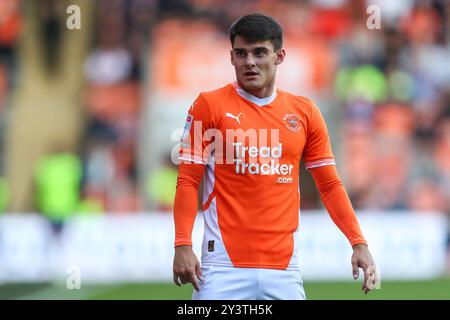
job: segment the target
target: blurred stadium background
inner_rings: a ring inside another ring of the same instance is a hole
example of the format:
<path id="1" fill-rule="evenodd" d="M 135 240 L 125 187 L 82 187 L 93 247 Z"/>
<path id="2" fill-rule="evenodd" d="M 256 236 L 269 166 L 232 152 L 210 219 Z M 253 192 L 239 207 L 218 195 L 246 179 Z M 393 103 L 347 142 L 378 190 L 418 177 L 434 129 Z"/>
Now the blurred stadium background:
<path id="1" fill-rule="evenodd" d="M 287 57 L 278 72 L 278 87 L 316 100 L 327 121 L 339 169 L 381 272 L 381 289 L 364 296 L 360 290 L 361 282 L 351 280 L 351 249 L 324 210 L 312 180 L 302 166 L 301 181 L 302 205 L 302 266 L 307 295 L 311 299 L 450 299 L 449 217 L 450 209 L 450 0 L 340 0 L 280 1 L 260 0 L 0 0 L 0 299 L 189 299 L 192 287 L 177 288 L 171 282 L 173 247 L 172 207 L 178 170 L 171 159 L 175 157 L 187 110 L 198 93 L 221 86 L 234 80 L 234 72 L 229 62 L 227 30 L 232 21 L 245 13 L 260 12 L 272 15 L 284 26 Z M 65 22 L 72 15 L 65 10 L 75 3 L 81 11 L 81 29 L 69 30 Z M 381 15 L 381 28 L 372 30 L 367 27 L 368 5 L 376 5 Z M 194 233 L 195 250 L 199 251 L 202 224 L 199 216 Z M 81 289 L 68 289 L 78 277 L 81 281 Z"/>

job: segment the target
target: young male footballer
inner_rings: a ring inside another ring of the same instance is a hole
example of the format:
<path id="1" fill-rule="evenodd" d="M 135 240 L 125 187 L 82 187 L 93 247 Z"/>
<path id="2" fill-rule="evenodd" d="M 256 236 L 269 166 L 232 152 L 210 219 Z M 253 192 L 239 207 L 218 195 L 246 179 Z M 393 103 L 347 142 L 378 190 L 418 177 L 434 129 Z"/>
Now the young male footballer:
<path id="1" fill-rule="evenodd" d="M 311 173 L 326 208 L 334 222 L 348 239 L 353 249 L 351 263 L 355 280 L 359 275 L 359 267 L 365 272 L 362 290 L 366 293 L 372 289 L 377 279 L 374 262 L 345 189 L 338 175 L 326 125 L 319 108 L 309 99 L 291 94 L 275 87 L 276 69 L 283 62 L 286 53 L 282 45 L 282 27 L 271 17 L 259 14 L 250 14 L 242 17 L 231 25 L 229 32 L 232 47 L 230 52 L 231 62 L 235 69 L 236 81 L 216 90 L 200 93 L 189 110 L 179 154 L 179 171 L 174 211 L 175 229 L 175 252 L 173 266 L 173 280 L 178 285 L 191 283 L 195 289 L 192 298 L 216 300 L 229 299 L 306 299 L 299 267 L 298 243 L 300 210 L 299 167 L 302 156 L 307 170 Z M 201 264 L 192 250 L 191 236 L 197 211 L 198 189 L 204 177 L 203 200 L 204 231 Z"/>

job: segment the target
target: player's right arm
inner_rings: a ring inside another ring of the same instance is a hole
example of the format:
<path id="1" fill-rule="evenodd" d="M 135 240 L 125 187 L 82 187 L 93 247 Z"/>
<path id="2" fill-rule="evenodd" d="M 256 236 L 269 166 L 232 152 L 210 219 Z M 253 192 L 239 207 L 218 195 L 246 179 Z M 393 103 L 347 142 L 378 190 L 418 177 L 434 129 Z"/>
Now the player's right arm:
<path id="1" fill-rule="evenodd" d="M 198 191 L 206 168 L 207 158 L 204 154 L 205 144 L 203 137 L 204 132 L 212 127 L 211 113 L 205 99 L 200 95 L 190 108 L 188 114 L 179 152 L 179 157 L 180 163 L 178 169 L 178 176 L 174 207 L 175 243 L 175 252 L 173 264 L 173 280 L 177 286 L 191 282 L 195 289 L 199 290 L 198 284 L 196 278 L 201 279 L 201 272 L 200 263 L 192 249 L 192 232 L 195 220 L 198 210 Z"/>
<path id="2" fill-rule="evenodd" d="M 173 264 L 173 280 L 177 286 L 191 282 L 195 289 L 199 290 L 196 278 L 201 279 L 201 272 L 200 263 L 198 259 L 195 255 L 192 249 L 192 231 L 197 213 L 198 209 L 198 191 L 205 169 L 205 165 L 192 163 L 193 164 L 180 163 L 179 168 L 179 173 L 177 183 L 177 188 L 175 198 L 174 211 L 175 233 L 175 252 Z"/>

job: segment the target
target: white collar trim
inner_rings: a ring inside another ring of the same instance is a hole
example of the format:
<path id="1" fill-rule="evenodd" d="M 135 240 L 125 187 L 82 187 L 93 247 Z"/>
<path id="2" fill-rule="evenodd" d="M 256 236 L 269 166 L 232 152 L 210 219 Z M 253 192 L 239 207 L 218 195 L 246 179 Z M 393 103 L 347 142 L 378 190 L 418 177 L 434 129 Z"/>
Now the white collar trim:
<path id="1" fill-rule="evenodd" d="M 272 95 L 264 98 L 259 98 L 255 96 L 250 94 L 240 87 L 237 81 L 236 80 L 233 84 L 233 85 L 239 95 L 243 98 L 261 107 L 262 106 L 269 104 L 274 101 L 277 95 L 277 91 L 275 87 Z"/>

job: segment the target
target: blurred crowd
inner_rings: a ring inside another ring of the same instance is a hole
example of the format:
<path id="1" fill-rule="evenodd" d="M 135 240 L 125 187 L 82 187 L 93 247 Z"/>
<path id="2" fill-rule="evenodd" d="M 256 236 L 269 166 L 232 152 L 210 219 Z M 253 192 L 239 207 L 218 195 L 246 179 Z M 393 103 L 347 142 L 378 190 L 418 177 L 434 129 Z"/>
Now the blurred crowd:
<path id="1" fill-rule="evenodd" d="M 139 116 L 146 92 L 147 77 L 159 77 L 147 67 L 152 46 L 158 45 L 153 32 L 174 21 L 193 22 L 199 20 L 225 35 L 231 22 L 247 12 L 263 12 L 276 17 L 284 27 L 285 43 L 298 43 L 305 56 L 315 57 L 309 67 L 309 77 L 305 92 L 298 93 L 316 99 L 327 118 L 340 171 L 355 209 L 400 209 L 450 213 L 450 62 L 450 1 L 376 0 L 313 0 L 309 1 L 231 0 L 98 0 L 92 46 L 83 66 L 85 81 L 83 93 L 83 106 L 88 114 L 83 143 L 78 153 L 50 154 L 36 165 L 36 209 L 42 211 L 86 212 L 137 212 L 145 209 L 147 201 L 154 202 L 159 209 L 170 210 L 175 190 L 176 168 L 166 162 L 139 188 L 137 167 Z M 8 209 L 8 182 L 4 177 L 3 151 L 9 94 L 18 83 L 15 78 L 15 70 L 19 63 L 16 52 L 23 18 L 20 0 L 0 0 L 0 155 L 0 212 Z M 380 6 L 381 29 L 371 29 L 367 25 L 369 5 Z M 316 197 L 313 204 L 304 198 L 306 207 L 317 207 L 321 205 Z"/>

